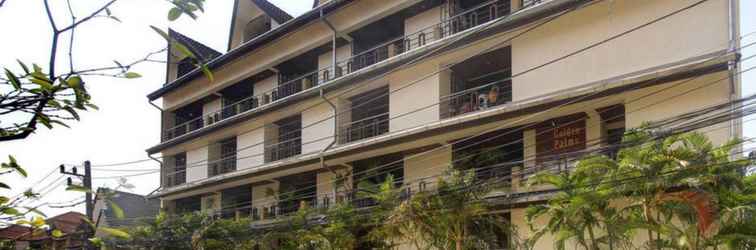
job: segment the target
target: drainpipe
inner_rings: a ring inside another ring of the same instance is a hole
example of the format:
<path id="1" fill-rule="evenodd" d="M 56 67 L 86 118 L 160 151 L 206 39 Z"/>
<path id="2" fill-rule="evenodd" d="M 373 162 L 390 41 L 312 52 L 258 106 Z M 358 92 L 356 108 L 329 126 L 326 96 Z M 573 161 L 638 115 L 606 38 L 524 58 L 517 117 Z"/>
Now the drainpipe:
<path id="1" fill-rule="evenodd" d="M 728 0 L 728 13 L 729 21 L 728 30 L 730 41 L 728 51 L 732 53 L 736 51 L 739 43 L 738 39 L 737 22 L 737 0 Z M 730 89 L 729 102 L 739 98 L 738 95 L 737 77 L 735 73 L 739 64 L 737 61 L 728 65 L 728 74 Z M 730 122 L 730 137 L 735 139 L 738 135 L 737 130 L 737 121 L 733 118 Z M 731 112 L 735 112 L 737 108 L 735 104 L 731 103 Z"/>
<path id="2" fill-rule="evenodd" d="M 334 118 L 334 135 L 332 140 L 325 148 L 321 150 L 320 155 L 320 161 L 321 167 L 328 169 L 332 173 L 336 174 L 335 170 L 334 170 L 325 164 L 324 156 L 325 152 L 331 148 L 336 143 L 338 132 L 338 118 L 338 113 L 336 107 L 333 102 L 326 98 L 324 94 L 324 91 L 321 87 L 320 92 L 320 96 L 325 102 L 329 104 L 331 108 L 334 113 L 333 120 Z"/>
<path id="3" fill-rule="evenodd" d="M 337 40 L 338 32 L 335 28 L 327 19 L 324 15 L 324 12 L 322 7 L 320 10 L 320 19 L 331 29 L 333 33 L 332 38 L 332 72 L 335 77 L 336 72 L 337 60 Z"/>
<path id="4" fill-rule="evenodd" d="M 320 96 L 325 102 L 329 104 L 334 114 L 334 134 L 333 139 L 320 153 L 320 161 L 321 167 L 325 168 L 332 172 L 332 173 L 337 174 L 334 170 L 325 164 L 324 153 L 332 147 L 336 142 L 338 134 L 338 112 L 336 108 L 335 104 L 325 97 L 324 91 L 321 87 L 320 92 Z M 320 10 L 320 18 L 331 30 L 333 34 L 332 37 L 332 70 L 331 74 L 335 77 L 336 73 L 337 59 L 337 40 L 338 32 L 335 28 L 327 19 L 324 14 L 323 7 Z"/>
<path id="5" fill-rule="evenodd" d="M 729 21 L 728 30 L 730 38 L 730 42 L 728 50 L 730 52 L 736 52 L 740 45 L 740 38 L 738 20 L 739 16 L 738 5 L 738 0 L 728 0 L 728 11 Z M 739 55 L 735 62 L 729 65 L 728 69 L 730 88 L 730 94 L 729 99 L 731 102 L 736 99 L 740 98 L 739 83 L 738 75 L 735 72 L 739 69 L 740 61 Z M 741 135 L 738 131 L 738 123 L 740 123 L 741 119 L 730 119 L 730 138 L 736 138 Z M 731 112 L 735 112 L 737 108 L 735 104 L 731 103 Z M 740 173 L 744 175 L 747 173 L 747 169 L 741 169 Z M 733 153 L 732 158 L 737 158 L 738 156 L 734 151 Z M 738 147 L 742 149 L 742 145 Z"/>

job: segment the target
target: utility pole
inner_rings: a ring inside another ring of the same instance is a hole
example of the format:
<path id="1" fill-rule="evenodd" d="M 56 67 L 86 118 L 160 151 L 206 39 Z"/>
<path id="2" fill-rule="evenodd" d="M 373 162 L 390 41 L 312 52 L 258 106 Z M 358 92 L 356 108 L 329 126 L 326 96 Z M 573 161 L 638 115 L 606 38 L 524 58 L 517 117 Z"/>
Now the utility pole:
<path id="1" fill-rule="evenodd" d="M 92 182 L 91 165 L 90 161 L 85 161 L 83 165 L 84 165 L 84 174 L 79 174 L 76 167 L 72 167 L 71 172 L 67 172 L 64 165 L 59 165 L 61 174 L 69 175 L 73 176 L 78 177 L 82 180 L 82 186 L 88 191 L 85 193 L 86 215 L 90 221 L 94 221 L 93 214 L 93 210 L 94 206 L 92 192 Z M 73 182 L 71 177 L 68 177 L 67 182 L 68 186 L 72 186 Z"/>

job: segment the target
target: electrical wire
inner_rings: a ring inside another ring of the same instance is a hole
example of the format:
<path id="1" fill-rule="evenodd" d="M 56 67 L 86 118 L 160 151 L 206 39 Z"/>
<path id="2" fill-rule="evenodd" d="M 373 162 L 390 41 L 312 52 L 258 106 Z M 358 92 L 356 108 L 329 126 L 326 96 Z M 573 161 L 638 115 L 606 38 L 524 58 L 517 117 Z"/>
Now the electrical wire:
<path id="1" fill-rule="evenodd" d="M 727 128 L 727 126 L 723 126 L 725 127 L 718 128 L 720 129 Z M 279 203 L 284 201 L 275 201 L 275 203 Z M 745 141 L 744 142 L 745 144 Z"/>

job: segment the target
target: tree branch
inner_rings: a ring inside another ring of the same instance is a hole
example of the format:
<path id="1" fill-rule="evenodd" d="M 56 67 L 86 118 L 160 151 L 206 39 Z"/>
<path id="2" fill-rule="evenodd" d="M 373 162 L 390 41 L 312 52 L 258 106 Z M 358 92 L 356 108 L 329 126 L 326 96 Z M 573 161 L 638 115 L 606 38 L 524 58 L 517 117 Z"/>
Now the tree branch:
<path id="1" fill-rule="evenodd" d="M 69 63 L 69 71 L 73 71 L 74 66 L 73 63 L 73 46 L 74 42 L 75 30 L 73 27 L 71 30 L 69 45 L 68 51 Z M 75 14 L 71 5 L 71 1 L 70 0 L 66 0 L 67 6 L 71 17 L 72 23 L 76 23 L 76 18 Z"/>
<path id="2" fill-rule="evenodd" d="M 89 15 L 76 22 L 75 22 L 69 26 L 64 28 L 59 31 L 61 32 L 65 32 L 74 28 L 80 24 L 87 21 L 106 9 L 111 5 L 117 1 L 118 0 L 111 0 L 100 8 Z"/>
<path id="3" fill-rule="evenodd" d="M 25 127 L 28 128 L 20 133 L 15 134 L 6 136 L 0 136 L 0 141 L 9 141 L 14 140 L 23 139 L 27 137 L 36 130 L 37 120 L 43 109 L 47 105 L 49 98 L 41 101 L 39 103 L 35 109 L 35 113 Z"/>
<path id="4" fill-rule="evenodd" d="M 54 81 L 55 73 L 55 64 L 57 51 L 58 39 L 60 32 L 57 28 L 56 24 L 52 15 L 49 5 L 48 0 L 43 0 L 47 17 L 53 31 L 51 46 L 51 53 L 49 61 L 49 75 L 50 79 Z"/>

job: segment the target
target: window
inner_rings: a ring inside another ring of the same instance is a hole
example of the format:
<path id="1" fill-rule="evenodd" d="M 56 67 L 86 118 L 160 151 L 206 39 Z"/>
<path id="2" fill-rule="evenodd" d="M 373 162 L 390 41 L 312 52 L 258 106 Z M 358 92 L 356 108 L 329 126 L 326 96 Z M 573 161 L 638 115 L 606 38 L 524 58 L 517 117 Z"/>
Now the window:
<path id="1" fill-rule="evenodd" d="M 494 178 L 502 178 L 508 181 L 512 172 L 512 168 L 518 166 L 523 166 L 524 151 L 523 140 L 523 134 L 519 127 L 518 128 L 503 129 L 487 133 L 473 138 L 469 138 L 462 141 L 453 143 L 453 152 L 454 167 L 460 170 L 465 170 L 474 171 L 476 179 L 481 180 L 488 180 Z"/>
<path id="2" fill-rule="evenodd" d="M 306 202 L 309 206 L 315 206 L 317 187 L 317 171 L 303 173 L 287 176 L 279 179 L 280 186 L 279 191 L 279 199 L 282 201 L 278 203 L 281 214 L 289 214 L 298 211 L 302 202 Z"/>
<path id="3" fill-rule="evenodd" d="M 340 138 L 342 143 L 351 142 L 384 134 L 389 131 L 389 92 L 388 85 L 356 96 L 349 99 L 351 111 L 351 122 L 342 126 Z"/>
<path id="4" fill-rule="evenodd" d="M 301 154 L 302 143 L 301 140 L 301 131 L 302 127 L 301 122 L 301 115 L 289 117 L 278 121 L 271 125 L 271 129 L 270 133 L 272 133 L 274 139 L 272 144 L 266 148 L 268 161 L 274 161 L 287 158 Z"/>
<path id="5" fill-rule="evenodd" d="M 221 141 L 215 144 L 210 146 L 210 161 L 208 169 L 208 176 L 212 177 L 218 175 L 235 171 L 236 169 L 236 156 L 237 146 L 236 137 L 232 137 Z"/>
<path id="6" fill-rule="evenodd" d="M 452 67 L 451 70 L 450 95 L 441 97 L 441 116 L 447 118 L 468 113 L 487 109 L 496 106 L 511 102 L 512 98 L 511 73 L 511 47 L 507 47 L 478 56 L 469 59 Z"/>
<path id="7" fill-rule="evenodd" d="M 226 189 L 221 191 L 221 203 L 222 211 L 221 216 L 226 219 L 236 218 L 240 218 L 249 217 L 251 214 L 253 197 L 252 199 L 252 185 L 244 185 L 242 186 Z"/>
<path id="8" fill-rule="evenodd" d="M 404 179 L 404 156 L 400 153 L 385 155 L 357 161 L 350 163 L 353 167 L 353 179 L 352 183 L 354 190 L 358 190 L 360 187 L 369 186 L 375 186 L 383 183 L 391 176 L 393 179 L 395 188 L 401 187 Z M 358 192 L 351 195 L 353 202 L 356 207 L 369 207 L 377 204 L 375 200 L 368 198 L 361 197 L 360 193 Z"/>
<path id="9" fill-rule="evenodd" d="M 175 208 L 175 213 L 177 214 L 181 214 L 194 212 L 203 210 L 202 209 L 202 198 L 199 196 L 194 196 L 185 198 L 178 199 L 173 201 Z"/>
<path id="10" fill-rule="evenodd" d="M 168 158 L 166 171 L 164 177 L 166 187 L 170 187 L 186 183 L 186 153 L 179 153 Z"/>
<path id="11" fill-rule="evenodd" d="M 596 110 L 601 117 L 602 141 L 603 152 L 609 157 L 615 159 L 622 145 L 622 141 L 625 131 L 625 108 L 623 104 L 619 104 L 601 108 Z"/>

